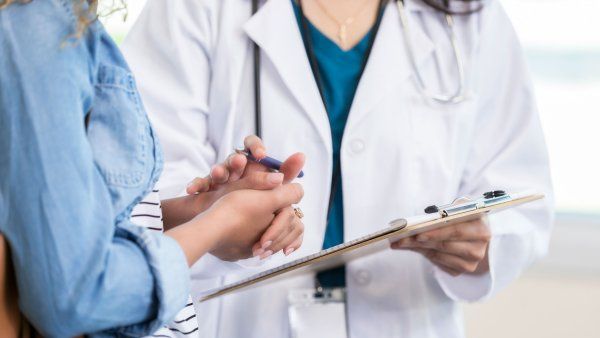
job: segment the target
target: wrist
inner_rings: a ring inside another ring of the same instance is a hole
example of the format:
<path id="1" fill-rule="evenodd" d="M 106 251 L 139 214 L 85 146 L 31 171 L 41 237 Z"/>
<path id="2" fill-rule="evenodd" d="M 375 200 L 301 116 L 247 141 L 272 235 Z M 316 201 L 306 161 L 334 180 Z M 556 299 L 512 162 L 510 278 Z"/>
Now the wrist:
<path id="1" fill-rule="evenodd" d="M 169 236 L 176 240 L 182 249 L 186 256 L 189 266 L 193 265 L 203 255 L 212 251 L 219 246 L 223 236 L 212 213 L 206 212 L 195 217 L 189 221 L 165 232 L 165 235 Z"/>
<path id="2" fill-rule="evenodd" d="M 224 237 L 224 233 L 222 225 L 222 221 L 217 213 L 213 209 L 209 209 L 195 216 L 190 222 L 197 231 L 197 236 L 205 237 L 210 244 L 207 251 L 211 251 L 220 246 L 222 242 Z"/>
<path id="3" fill-rule="evenodd" d="M 184 224 L 190 221 L 199 214 L 205 211 L 209 207 L 208 202 L 209 198 L 205 192 L 197 195 L 190 195 L 164 200 L 162 201 L 163 219 L 165 230 L 169 230 L 173 228 Z"/>
<path id="4" fill-rule="evenodd" d="M 210 204 L 211 196 L 215 193 L 213 192 L 203 192 L 201 193 L 196 194 L 192 195 L 189 195 L 189 198 L 191 206 L 195 213 L 195 215 L 197 215 L 209 209 L 211 205 Z"/>

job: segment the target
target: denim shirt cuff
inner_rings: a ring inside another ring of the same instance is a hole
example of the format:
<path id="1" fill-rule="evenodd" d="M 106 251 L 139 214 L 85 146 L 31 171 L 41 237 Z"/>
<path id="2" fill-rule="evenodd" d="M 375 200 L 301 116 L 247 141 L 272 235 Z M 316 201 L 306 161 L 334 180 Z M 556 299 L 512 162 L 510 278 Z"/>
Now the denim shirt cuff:
<path id="1" fill-rule="evenodd" d="M 154 317 L 148 321 L 132 325 L 109 330 L 92 335 L 89 337 L 141 337 L 155 332 L 175 317 L 178 312 L 185 307 L 188 300 L 190 289 L 190 276 L 186 257 L 178 243 L 171 237 L 151 232 L 139 227 L 131 225 L 125 228 L 121 227 L 117 231 L 127 233 L 122 237 L 129 237 L 136 241 L 147 257 L 154 280 L 155 285 Z"/>

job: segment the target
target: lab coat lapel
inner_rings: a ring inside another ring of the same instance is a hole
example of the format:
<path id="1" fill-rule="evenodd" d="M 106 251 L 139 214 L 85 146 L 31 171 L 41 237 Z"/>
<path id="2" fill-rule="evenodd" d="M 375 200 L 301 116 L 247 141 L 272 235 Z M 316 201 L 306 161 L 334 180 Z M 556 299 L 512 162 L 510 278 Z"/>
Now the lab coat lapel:
<path id="1" fill-rule="evenodd" d="M 375 40 L 369 59 L 361 79 L 351 108 L 347 128 L 357 124 L 392 90 L 399 90 L 402 82 L 411 78 L 413 70 L 408 59 L 400 20 L 395 1 L 389 1 L 385 9 L 380 27 Z M 434 49 L 434 45 L 416 21 L 415 14 L 423 8 L 411 1 L 406 3 L 409 16 L 411 35 L 415 61 L 417 65 L 422 64 L 429 56 Z"/>
<path id="2" fill-rule="evenodd" d="M 257 43 L 263 53 L 263 63 L 267 57 L 272 62 L 283 81 L 303 109 L 323 140 L 324 144 L 331 149 L 331 135 L 326 112 L 306 54 L 303 42 L 293 9 L 291 0 L 268 0 L 254 16 L 244 25 L 244 29 L 250 39 Z M 268 99 L 268 93 L 263 93 L 263 100 Z"/>

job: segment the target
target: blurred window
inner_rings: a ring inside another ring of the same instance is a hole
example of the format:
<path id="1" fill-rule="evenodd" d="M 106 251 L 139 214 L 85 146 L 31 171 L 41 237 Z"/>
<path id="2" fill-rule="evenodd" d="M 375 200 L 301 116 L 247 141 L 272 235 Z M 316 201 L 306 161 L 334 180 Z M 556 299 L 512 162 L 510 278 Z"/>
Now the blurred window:
<path id="1" fill-rule="evenodd" d="M 525 49 L 535 84 L 540 113 L 548 144 L 558 211 L 563 213 L 600 214 L 600 156 L 597 149 L 600 145 L 600 22 L 597 17 L 600 12 L 600 1 L 594 0 L 503 0 L 502 2 L 512 21 Z"/>

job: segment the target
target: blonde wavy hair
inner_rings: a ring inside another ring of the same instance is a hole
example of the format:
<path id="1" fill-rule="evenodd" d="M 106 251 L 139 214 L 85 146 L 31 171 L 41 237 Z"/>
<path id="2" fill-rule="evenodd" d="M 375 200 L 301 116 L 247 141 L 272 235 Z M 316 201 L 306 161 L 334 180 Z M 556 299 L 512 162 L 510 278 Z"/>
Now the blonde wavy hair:
<path id="1" fill-rule="evenodd" d="M 92 23 L 100 17 L 105 17 L 118 12 L 123 12 L 123 18 L 125 21 L 127 14 L 127 6 L 125 0 L 104 0 L 100 2 L 99 0 L 71 0 L 73 3 L 73 7 L 77 17 L 77 22 L 76 29 L 74 33 L 74 37 L 77 38 L 81 37 L 91 23 Z M 18 3 L 23 4 L 29 3 L 35 0 L 0 0 L 0 11 L 12 4 Z"/>

